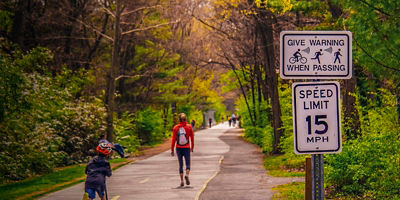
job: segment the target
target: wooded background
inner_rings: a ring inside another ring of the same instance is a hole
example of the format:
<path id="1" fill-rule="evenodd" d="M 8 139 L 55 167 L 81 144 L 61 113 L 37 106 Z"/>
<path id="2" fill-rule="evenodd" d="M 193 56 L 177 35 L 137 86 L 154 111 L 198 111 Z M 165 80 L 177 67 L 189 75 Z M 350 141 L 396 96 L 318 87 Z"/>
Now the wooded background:
<path id="1" fill-rule="evenodd" d="M 233 113 L 240 114 L 247 139 L 261 146 L 266 154 L 285 154 L 287 158 L 287 168 L 304 168 L 304 156 L 296 156 L 293 152 L 293 132 L 291 104 L 291 80 L 280 80 L 279 74 L 279 33 L 283 30 L 347 30 L 353 33 L 353 79 L 341 80 L 342 98 L 343 153 L 326 157 L 327 174 L 326 181 L 332 195 L 349 195 L 372 198 L 400 197 L 400 139 L 400 60 L 400 2 L 385 0 L 271 0 L 267 1 L 253 0 L 248 1 L 234 0 L 65 0 L 2 0 L 0 4 L 0 138 L 0 176 L 2 182 L 24 179 L 33 175 L 46 173 L 57 167 L 84 162 L 93 154 L 99 137 L 105 134 L 110 141 L 124 144 L 133 156 L 144 145 L 154 145 L 169 137 L 172 126 L 176 123 L 176 114 L 183 112 L 200 127 L 203 122 L 203 114 L 209 110 L 216 110 L 216 120 Z"/>

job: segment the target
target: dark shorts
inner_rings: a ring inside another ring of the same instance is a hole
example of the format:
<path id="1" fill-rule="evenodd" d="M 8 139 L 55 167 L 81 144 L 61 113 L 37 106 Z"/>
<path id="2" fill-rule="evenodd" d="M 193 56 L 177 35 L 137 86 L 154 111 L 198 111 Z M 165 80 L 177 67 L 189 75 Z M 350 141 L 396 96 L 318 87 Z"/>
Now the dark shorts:
<path id="1" fill-rule="evenodd" d="M 87 192 L 90 199 L 95 199 L 96 197 L 96 192 L 97 192 L 100 198 L 104 197 L 104 190 L 100 191 L 100 187 L 96 188 L 86 188 L 86 192 Z"/>
<path id="2" fill-rule="evenodd" d="M 183 157 L 185 158 L 186 170 L 190 170 L 190 148 L 176 148 L 177 155 L 179 163 L 179 171 L 182 175 L 183 171 Z"/>

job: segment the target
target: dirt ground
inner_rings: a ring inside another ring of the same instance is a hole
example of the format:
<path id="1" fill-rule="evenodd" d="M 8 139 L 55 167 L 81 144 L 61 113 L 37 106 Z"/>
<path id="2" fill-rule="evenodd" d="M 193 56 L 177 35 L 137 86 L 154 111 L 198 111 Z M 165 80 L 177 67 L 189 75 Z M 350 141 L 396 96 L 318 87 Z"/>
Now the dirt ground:
<path id="1" fill-rule="evenodd" d="M 142 149 L 141 148 L 142 153 L 141 155 L 134 157 L 132 157 L 136 160 L 140 160 L 145 159 L 152 156 L 159 154 L 165 151 L 170 149 L 171 145 L 171 138 L 167 138 L 169 139 L 164 139 L 166 140 L 162 143 L 154 147 L 149 147 Z"/>

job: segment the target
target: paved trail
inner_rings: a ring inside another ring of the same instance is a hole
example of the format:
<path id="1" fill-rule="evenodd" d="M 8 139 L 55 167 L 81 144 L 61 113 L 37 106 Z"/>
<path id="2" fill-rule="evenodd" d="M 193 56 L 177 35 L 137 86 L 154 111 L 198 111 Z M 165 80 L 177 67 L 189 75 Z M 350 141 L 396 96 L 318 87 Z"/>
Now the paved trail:
<path id="1" fill-rule="evenodd" d="M 224 123 L 195 133 L 195 149 L 192 155 L 191 186 L 183 188 L 177 188 L 180 183 L 178 171 L 178 163 L 176 157 L 170 157 L 170 151 L 164 152 L 155 156 L 129 164 L 113 172 L 113 176 L 107 179 L 107 184 L 108 196 L 110 200 L 165 200 L 188 199 L 227 199 L 269 199 L 273 196 L 270 189 L 273 185 L 286 183 L 292 181 L 287 179 L 273 178 L 266 176 L 262 164 L 262 155 L 256 147 L 243 141 L 238 137 L 239 129 L 228 128 L 227 123 Z M 57 200 L 61 199 L 66 200 L 70 199 L 73 200 L 81 199 L 83 194 L 84 184 L 82 183 L 71 187 L 48 195 L 42 198 L 44 200 Z M 249 189 L 256 194 L 249 197 Z M 222 165 L 220 161 L 224 157 Z"/>
<path id="2" fill-rule="evenodd" d="M 274 192 L 271 188 L 278 185 L 289 183 L 295 181 L 297 182 L 304 181 L 304 178 L 279 178 L 268 176 L 263 166 L 263 155 L 259 148 L 254 145 L 244 141 L 240 136 L 242 130 L 236 129 L 230 129 L 219 138 L 230 146 L 230 150 L 224 155 L 224 159 L 220 168 L 220 171 L 217 176 L 212 179 L 207 186 L 207 187 L 200 197 L 201 200 L 212 200 L 216 199 L 221 200 L 257 200 L 272 199 Z"/>

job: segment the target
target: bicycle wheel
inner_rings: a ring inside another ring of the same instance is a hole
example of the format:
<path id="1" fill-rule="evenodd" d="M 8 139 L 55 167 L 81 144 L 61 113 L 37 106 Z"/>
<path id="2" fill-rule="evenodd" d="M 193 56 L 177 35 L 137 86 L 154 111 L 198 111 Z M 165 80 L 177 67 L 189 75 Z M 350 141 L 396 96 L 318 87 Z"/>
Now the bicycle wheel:
<path id="1" fill-rule="evenodd" d="M 301 63 L 304 64 L 307 62 L 307 58 L 305 57 L 301 57 L 300 60 Z"/>
<path id="2" fill-rule="evenodd" d="M 296 61 L 295 57 L 291 57 L 290 59 L 289 57 L 289 63 L 294 64 Z"/>

